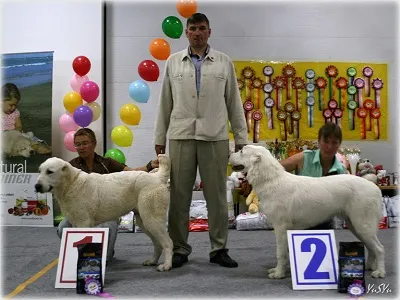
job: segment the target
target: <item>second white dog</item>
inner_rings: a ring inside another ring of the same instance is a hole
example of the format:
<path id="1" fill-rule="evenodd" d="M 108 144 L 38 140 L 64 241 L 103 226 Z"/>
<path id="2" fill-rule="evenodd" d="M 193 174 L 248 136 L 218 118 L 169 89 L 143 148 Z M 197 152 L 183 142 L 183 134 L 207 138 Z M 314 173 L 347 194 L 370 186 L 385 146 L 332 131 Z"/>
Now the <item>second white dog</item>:
<path id="1" fill-rule="evenodd" d="M 366 268 L 373 270 L 372 277 L 385 277 L 384 248 L 377 238 L 378 224 L 382 217 L 381 202 L 381 191 L 375 184 L 360 177 L 352 175 L 339 175 L 317 178 L 294 175 L 285 171 L 283 167 L 264 146 L 247 145 L 239 152 L 231 154 L 230 161 L 234 170 L 247 172 L 247 179 L 259 197 L 260 205 L 260 211 L 264 213 L 272 224 L 275 232 L 277 245 L 277 267 L 268 270 L 269 278 L 284 278 L 286 269 L 288 265 L 288 253 L 287 230 L 303 230 L 317 225 L 334 216 L 338 216 L 344 218 L 348 227 L 357 238 L 364 243 L 368 251 L 368 256 Z"/>
<path id="2" fill-rule="evenodd" d="M 22 156 L 27 158 L 31 156 L 34 152 L 31 145 L 32 143 L 31 139 L 33 136 L 33 132 L 24 133 L 14 130 L 7 130 L 2 132 L 2 145 L 3 143 L 2 149 L 3 153 L 9 156 Z"/>
<path id="3" fill-rule="evenodd" d="M 156 265 L 163 251 L 165 258 L 164 263 L 159 265 L 157 269 L 161 271 L 170 270 L 172 266 L 173 244 L 165 227 L 166 223 L 167 211 L 169 204 L 169 192 L 166 184 L 170 173 L 170 159 L 164 155 L 159 155 L 159 168 L 157 173 L 148 173 L 141 171 L 126 171 L 101 175 L 96 173 L 86 173 L 74 167 L 70 163 L 55 157 L 50 158 L 40 165 L 38 178 L 35 187 L 36 191 L 42 193 L 51 192 L 59 203 L 62 213 L 74 227 L 92 227 L 105 222 L 115 220 L 133 210 L 137 223 L 152 240 L 154 247 L 153 257 L 142 264 L 147 265 Z"/>

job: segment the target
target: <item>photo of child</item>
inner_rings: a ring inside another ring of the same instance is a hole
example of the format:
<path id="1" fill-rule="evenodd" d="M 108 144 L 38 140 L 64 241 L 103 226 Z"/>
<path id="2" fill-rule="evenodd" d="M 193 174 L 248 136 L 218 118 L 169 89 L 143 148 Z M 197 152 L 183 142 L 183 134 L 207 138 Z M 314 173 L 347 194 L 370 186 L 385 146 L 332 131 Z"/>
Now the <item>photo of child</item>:
<path id="1" fill-rule="evenodd" d="M 26 173 L 36 173 L 39 165 L 52 154 L 51 141 L 51 136 L 52 122 L 51 122 L 53 62 L 53 52 L 40 52 L 36 53 L 26 53 L 2 54 L 2 65 L 3 79 L 1 95 L 2 107 L 2 160 L 3 166 L 19 164 L 26 160 L 27 169 Z"/>

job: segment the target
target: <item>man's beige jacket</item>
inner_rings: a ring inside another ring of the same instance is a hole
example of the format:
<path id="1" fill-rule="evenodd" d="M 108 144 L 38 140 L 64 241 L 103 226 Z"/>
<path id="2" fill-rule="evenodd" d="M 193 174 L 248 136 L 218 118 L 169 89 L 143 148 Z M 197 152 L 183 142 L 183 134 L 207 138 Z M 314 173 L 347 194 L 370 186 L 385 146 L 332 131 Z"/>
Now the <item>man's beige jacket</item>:
<path id="1" fill-rule="evenodd" d="M 155 145 L 166 145 L 167 131 L 170 139 L 179 140 L 191 139 L 209 141 L 228 140 L 228 118 L 230 122 L 236 144 L 247 144 L 247 127 L 233 63 L 227 55 L 211 48 L 202 63 L 201 68 L 200 90 L 198 95 L 196 88 L 195 67 L 190 57 L 187 49 L 173 54 L 167 59 L 162 83 L 158 113 L 155 125 L 154 139 Z"/>

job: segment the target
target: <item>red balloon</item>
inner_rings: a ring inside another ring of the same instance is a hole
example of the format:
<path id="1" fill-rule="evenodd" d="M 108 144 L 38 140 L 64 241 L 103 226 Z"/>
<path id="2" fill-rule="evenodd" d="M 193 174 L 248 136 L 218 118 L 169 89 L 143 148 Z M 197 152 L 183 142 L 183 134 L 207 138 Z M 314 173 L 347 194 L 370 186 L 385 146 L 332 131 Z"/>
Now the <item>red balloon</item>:
<path id="1" fill-rule="evenodd" d="M 81 76 L 85 76 L 90 71 L 91 67 L 91 63 L 89 59 L 87 57 L 83 56 L 77 56 L 73 61 L 72 65 L 73 69 L 77 75 Z"/>
<path id="2" fill-rule="evenodd" d="M 149 81 L 157 81 L 157 80 L 159 76 L 159 68 L 155 61 L 149 60 L 145 60 L 141 62 L 138 67 L 138 72 L 139 74 L 144 80 Z"/>

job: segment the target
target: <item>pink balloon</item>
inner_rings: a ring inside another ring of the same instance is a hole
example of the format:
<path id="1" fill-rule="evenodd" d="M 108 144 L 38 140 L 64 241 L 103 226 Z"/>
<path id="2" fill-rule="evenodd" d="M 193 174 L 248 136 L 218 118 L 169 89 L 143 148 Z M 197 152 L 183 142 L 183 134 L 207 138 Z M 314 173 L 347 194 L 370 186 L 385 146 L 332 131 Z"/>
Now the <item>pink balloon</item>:
<path id="1" fill-rule="evenodd" d="M 74 137 L 75 131 L 71 131 L 67 133 L 66 133 L 64 137 L 64 144 L 67 149 L 72 152 L 77 152 L 77 150 L 74 145 Z"/>
<path id="2" fill-rule="evenodd" d="M 61 129 L 64 133 L 67 133 L 71 131 L 76 131 L 78 128 L 79 127 L 75 122 L 72 116 L 73 115 L 67 114 L 66 113 L 62 115 L 59 120 L 59 124 Z"/>
<path id="3" fill-rule="evenodd" d="M 99 94 L 99 88 L 97 84 L 95 82 L 91 81 L 87 81 L 83 83 L 80 89 L 80 94 L 83 99 L 88 103 L 93 102 L 98 98 Z"/>
<path id="4" fill-rule="evenodd" d="M 89 79 L 87 75 L 83 76 L 80 76 L 76 74 L 74 74 L 70 82 L 70 85 L 73 90 L 79 93 L 81 87 L 84 82 L 89 81 Z"/>

